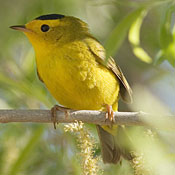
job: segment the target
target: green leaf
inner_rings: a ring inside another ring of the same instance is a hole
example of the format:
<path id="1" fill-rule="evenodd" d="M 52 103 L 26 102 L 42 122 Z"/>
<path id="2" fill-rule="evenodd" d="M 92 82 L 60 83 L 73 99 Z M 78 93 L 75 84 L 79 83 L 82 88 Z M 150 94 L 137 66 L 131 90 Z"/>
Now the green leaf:
<path id="1" fill-rule="evenodd" d="M 153 63 L 154 65 L 158 65 L 162 63 L 164 60 L 163 55 L 163 51 L 161 50 L 159 50 L 155 56 L 154 62 Z"/>
<path id="2" fill-rule="evenodd" d="M 130 27 L 133 23 L 144 10 L 144 8 L 139 8 L 135 10 L 128 15 L 122 20 L 119 23 L 112 32 L 109 37 L 105 44 L 106 54 L 106 58 L 108 59 L 110 55 L 114 55 L 120 47 L 122 44 L 127 35 L 127 33 Z"/>
<path id="3" fill-rule="evenodd" d="M 22 166 L 26 161 L 28 157 L 29 155 L 30 157 L 30 154 L 35 147 L 41 137 L 42 133 L 43 135 L 44 128 L 45 127 L 41 126 L 34 132 L 33 133 L 32 137 L 31 137 L 26 145 L 19 155 L 19 156 L 15 163 L 14 163 L 9 171 L 8 175 L 16 175 L 20 170 L 20 169 Z"/>
<path id="4" fill-rule="evenodd" d="M 152 61 L 152 59 L 144 49 L 138 46 L 137 46 L 133 48 L 133 52 L 135 55 L 137 57 L 141 60 L 147 63 L 151 63 Z"/>
<path id="5" fill-rule="evenodd" d="M 140 15 L 141 16 L 138 16 L 132 24 L 129 30 L 128 38 L 131 44 L 136 45 L 140 45 L 140 30 L 143 20 L 147 13 L 145 9 Z"/>
<path id="6" fill-rule="evenodd" d="M 175 10 L 175 6 L 171 4 L 168 4 L 166 8 L 164 15 L 163 13 L 163 17 L 164 17 L 161 25 L 160 34 L 160 49 L 161 55 L 158 54 L 157 61 L 157 63 L 159 63 L 163 61 L 163 60 L 167 60 L 174 68 L 175 66 L 175 24 L 173 28 L 172 27 L 173 14 Z"/>
<path id="7" fill-rule="evenodd" d="M 160 64 L 165 60 L 167 60 L 174 68 L 175 66 L 175 39 L 174 42 L 170 43 L 166 49 L 163 49 L 159 50 L 159 51 L 156 56 L 155 63 L 155 65 Z"/>
<path id="8" fill-rule="evenodd" d="M 170 43 L 167 48 L 163 50 L 164 52 L 163 53 L 165 54 L 162 55 L 162 59 L 167 60 L 174 68 L 175 66 L 175 41 L 171 43 Z"/>
<path id="9" fill-rule="evenodd" d="M 148 54 L 140 45 L 140 29 L 143 22 L 144 17 L 146 16 L 147 12 L 145 9 L 140 15 L 141 16 L 138 16 L 132 24 L 129 30 L 128 38 L 132 46 L 133 53 L 134 53 L 136 57 L 137 57 L 141 60 L 147 63 L 151 63 L 152 61 L 152 59 Z"/>
<path id="10" fill-rule="evenodd" d="M 163 19 L 161 23 L 160 32 L 160 45 L 162 49 L 163 49 L 167 48 L 169 44 L 173 41 L 173 35 L 171 29 L 172 18 L 172 14 L 174 11 L 174 6 L 173 6 L 169 4 L 166 8 L 167 8 L 164 13 L 162 19 Z"/>

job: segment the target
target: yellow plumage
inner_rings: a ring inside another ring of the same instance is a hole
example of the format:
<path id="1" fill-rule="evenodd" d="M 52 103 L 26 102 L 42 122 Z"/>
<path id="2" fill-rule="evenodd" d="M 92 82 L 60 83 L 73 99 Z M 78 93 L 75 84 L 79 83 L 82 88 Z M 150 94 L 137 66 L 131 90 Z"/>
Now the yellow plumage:
<path id="1" fill-rule="evenodd" d="M 100 110 L 104 109 L 106 104 L 112 105 L 117 102 L 119 91 L 119 84 L 117 79 L 115 75 L 104 66 L 97 62 L 95 57 L 89 48 L 95 49 L 99 49 L 103 50 L 104 55 L 104 49 L 96 40 L 85 33 L 86 34 L 77 33 L 76 40 L 66 39 L 69 41 L 65 42 L 59 41 L 51 45 L 43 43 L 42 39 L 38 38 L 36 42 L 36 36 L 26 33 L 34 46 L 36 55 L 36 59 L 38 72 L 41 78 L 51 93 L 60 104 L 69 108 L 74 109 L 91 109 Z M 36 26 L 35 22 L 39 25 L 43 25 L 43 21 L 36 21 L 28 24 L 25 26 L 30 29 Z M 59 25 L 59 21 L 48 20 L 47 22 L 50 26 L 54 26 Z M 82 21 L 81 24 L 86 30 L 87 30 L 86 26 Z M 96 48 L 98 44 L 101 48 Z M 70 31 L 65 31 L 66 34 Z"/>
<path id="2" fill-rule="evenodd" d="M 35 50 L 36 56 L 37 70 L 40 78 L 44 83 L 50 92 L 60 104 L 71 109 L 79 110 L 83 109 L 92 110 L 106 110 L 106 105 L 111 106 L 115 112 L 118 107 L 119 92 L 124 99 L 126 99 L 126 93 L 130 95 L 131 91 L 128 84 L 119 67 L 115 64 L 114 60 L 110 57 L 108 64 L 105 66 L 105 51 L 103 47 L 89 32 L 87 24 L 77 18 L 60 15 L 44 15 L 30 22 L 23 27 L 15 26 L 14 29 L 23 30 L 31 42 Z M 99 132 L 100 138 L 102 141 L 102 149 L 105 162 L 116 163 L 119 159 L 120 155 L 119 151 L 110 134 L 106 132 L 100 127 Z M 100 137 L 103 132 L 104 138 Z M 105 148 L 106 144 L 111 145 Z M 116 130 L 111 131 L 107 129 L 111 133 Z"/>
<path id="3" fill-rule="evenodd" d="M 94 57 L 88 50 L 87 46 L 83 42 L 79 41 L 78 43 L 68 43 L 65 47 L 70 49 L 60 48 L 53 54 L 59 55 L 59 59 L 56 57 L 53 58 L 52 54 L 48 54 L 46 59 L 41 60 L 43 57 L 37 57 L 37 63 L 38 71 L 40 75 L 47 87 L 51 93 L 61 105 L 65 106 L 72 109 L 94 109 L 99 110 L 104 108 L 106 104 L 112 105 L 117 102 L 117 99 L 119 91 L 119 85 L 117 79 L 113 73 L 103 66 L 96 62 Z M 80 51 L 83 50 L 83 53 Z"/>

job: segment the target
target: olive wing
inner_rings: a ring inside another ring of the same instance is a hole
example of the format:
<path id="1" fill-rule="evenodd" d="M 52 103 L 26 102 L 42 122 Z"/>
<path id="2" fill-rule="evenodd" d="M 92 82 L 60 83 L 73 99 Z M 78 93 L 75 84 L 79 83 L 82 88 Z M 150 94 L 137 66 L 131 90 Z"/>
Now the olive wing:
<path id="1" fill-rule="evenodd" d="M 85 39 L 85 42 L 89 50 L 95 57 L 97 62 L 105 66 L 113 72 L 119 80 L 120 82 L 120 94 L 123 100 L 128 103 L 132 103 L 132 90 L 129 85 L 123 73 L 122 72 L 121 68 L 117 65 L 112 57 L 109 58 L 107 63 L 105 62 L 106 58 L 105 54 L 105 50 L 101 44 L 94 38 L 93 37 L 89 38 L 89 37 Z"/>

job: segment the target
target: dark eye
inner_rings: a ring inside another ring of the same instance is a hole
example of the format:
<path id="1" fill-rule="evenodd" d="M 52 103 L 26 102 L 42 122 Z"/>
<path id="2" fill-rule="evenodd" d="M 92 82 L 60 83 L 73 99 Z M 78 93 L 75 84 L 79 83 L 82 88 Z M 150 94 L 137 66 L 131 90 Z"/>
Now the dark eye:
<path id="1" fill-rule="evenodd" d="M 41 26 L 41 31 L 43 32 L 47 32 L 50 28 L 48 25 L 44 24 Z"/>

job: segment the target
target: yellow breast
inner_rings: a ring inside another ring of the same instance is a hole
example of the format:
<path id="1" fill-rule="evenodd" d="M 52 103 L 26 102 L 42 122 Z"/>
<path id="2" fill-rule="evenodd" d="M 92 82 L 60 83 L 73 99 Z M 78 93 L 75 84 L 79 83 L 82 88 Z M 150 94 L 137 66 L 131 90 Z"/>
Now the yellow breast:
<path id="1" fill-rule="evenodd" d="M 112 105 L 116 104 L 118 100 L 119 88 L 119 83 L 117 79 L 113 73 L 108 69 L 104 66 L 96 62 L 94 55 L 90 52 L 85 44 L 80 41 L 75 41 L 77 42 L 67 44 L 57 49 L 48 49 L 53 51 L 51 52 L 38 52 L 40 49 L 36 49 L 37 66 L 39 74 L 50 92 L 60 104 L 66 107 L 73 109 L 84 109 L 99 110 L 103 110 L 106 104 Z"/>

